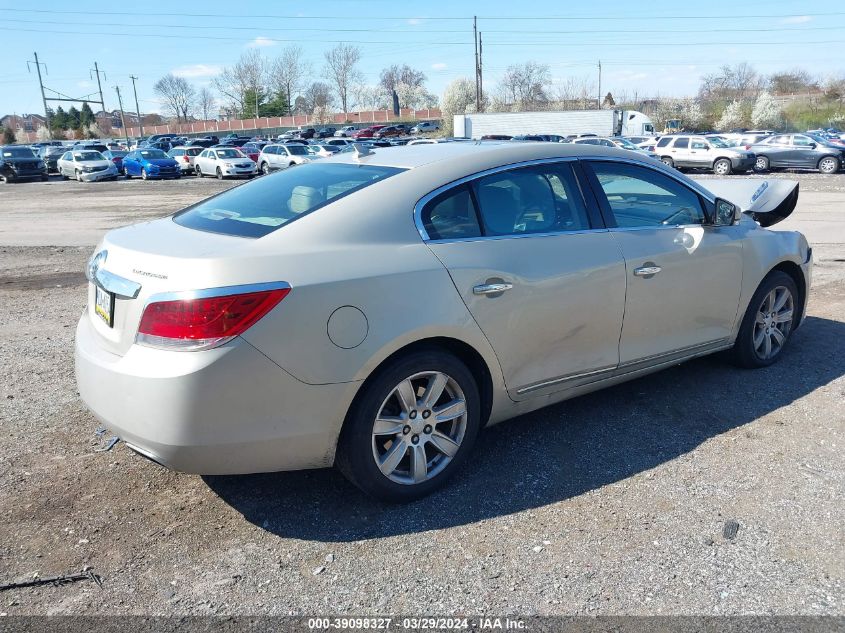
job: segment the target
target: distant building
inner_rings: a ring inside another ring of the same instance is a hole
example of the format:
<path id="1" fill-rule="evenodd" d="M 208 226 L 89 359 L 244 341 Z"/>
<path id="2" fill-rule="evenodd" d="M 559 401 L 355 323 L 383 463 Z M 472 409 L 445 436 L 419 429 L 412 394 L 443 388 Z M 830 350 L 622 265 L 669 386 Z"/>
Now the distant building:
<path id="1" fill-rule="evenodd" d="M 43 116 L 35 114 L 24 114 L 20 115 L 6 115 L 0 118 L 0 124 L 3 128 L 12 129 L 15 133 L 22 132 L 26 133 L 31 132 L 37 132 L 38 128 L 46 127 L 46 120 Z"/>

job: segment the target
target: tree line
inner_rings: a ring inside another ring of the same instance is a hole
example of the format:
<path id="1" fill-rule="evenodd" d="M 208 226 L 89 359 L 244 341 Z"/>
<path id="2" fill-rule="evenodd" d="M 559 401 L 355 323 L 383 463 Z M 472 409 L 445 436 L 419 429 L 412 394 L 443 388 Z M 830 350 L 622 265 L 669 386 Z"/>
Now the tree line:
<path id="1" fill-rule="evenodd" d="M 186 79 L 171 73 L 160 78 L 153 87 L 167 111 L 181 123 L 195 118 L 210 119 L 220 114 L 241 119 L 302 114 L 315 115 L 318 120 L 327 120 L 334 110 L 346 112 L 356 109 L 392 109 L 394 94 L 400 108 L 435 108 L 439 100 L 425 88 L 426 74 L 407 65 L 393 65 L 383 69 L 376 85 L 367 85 L 359 68 L 361 49 L 351 44 L 341 43 L 323 54 L 323 65 L 318 70 L 305 56 L 300 46 L 287 46 L 275 59 L 268 59 L 256 50 L 246 51 L 234 64 L 227 66 L 213 79 L 211 87 L 205 86 L 198 89 Z"/>

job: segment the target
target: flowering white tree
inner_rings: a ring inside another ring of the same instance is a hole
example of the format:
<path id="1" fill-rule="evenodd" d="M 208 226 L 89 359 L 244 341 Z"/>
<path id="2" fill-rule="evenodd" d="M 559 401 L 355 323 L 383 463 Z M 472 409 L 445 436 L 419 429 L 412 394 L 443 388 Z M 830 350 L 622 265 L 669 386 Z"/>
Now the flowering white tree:
<path id="1" fill-rule="evenodd" d="M 360 83 L 353 86 L 352 91 L 353 98 L 358 108 L 362 110 L 376 110 L 388 108 L 388 96 L 384 89 L 379 85 L 369 85 Z"/>
<path id="2" fill-rule="evenodd" d="M 728 131 L 741 126 L 743 120 L 743 116 L 740 102 L 735 100 L 729 103 L 726 107 L 720 119 L 716 122 L 715 127 L 720 131 Z"/>
<path id="3" fill-rule="evenodd" d="M 50 130 L 45 126 L 43 126 L 38 128 L 36 133 L 36 137 L 38 141 L 47 141 L 51 140 L 52 136 Z"/>
<path id="4" fill-rule="evenodd" d="M 680 113 L 680 117 L 685 127 L 694 129 L 699 127 L 704 121 L 704 114 L 698 100 L 692 99 L 685 99 L 681 104 Z"/>
<path id="5" fill-rule="evenodd" d="M 776 100 L 767 92 L 763 92 L 758 97 L 753 108 L 751 117 L 753 125 L 758 128 L 771 128 L 776 127 L 782 122 L 782 112 L 780 107 Z"/>
<path id="6" fill-rule="evenodd" d="M 450 136 L 453 132 L 453 115 L 467 113 L 475 111 L 476 86 L 472 81 L 464 77 L 453 80 L 446 88 L 442 100 L 443 130 Z"/>
<path id="7" fill-rule="evenodd" d="M 400 103 L 405 107 L 416 109 L 432 108 L 437 106 L 438 98 L 434 95 L 428 92 L 423 85 L 411 85 L 403 83 L 398 83 L 395 88 Z"/>

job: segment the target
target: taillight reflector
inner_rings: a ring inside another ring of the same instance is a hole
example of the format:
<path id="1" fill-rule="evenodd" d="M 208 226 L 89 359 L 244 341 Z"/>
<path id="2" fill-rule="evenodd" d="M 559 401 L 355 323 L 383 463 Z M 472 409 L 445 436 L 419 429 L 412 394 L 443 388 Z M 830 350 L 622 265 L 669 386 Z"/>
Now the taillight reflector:
<path id="1" fill-rule="evenodd" d="M 146 345 L 171 349 L 199 350 L 218 346 L 247 330 L 283 300 L 290 291 L 289 287 L 260 291 L 187 299 L 154 302 L 147 305 L 141 318 L 138 330 L 137 342 Z"/>

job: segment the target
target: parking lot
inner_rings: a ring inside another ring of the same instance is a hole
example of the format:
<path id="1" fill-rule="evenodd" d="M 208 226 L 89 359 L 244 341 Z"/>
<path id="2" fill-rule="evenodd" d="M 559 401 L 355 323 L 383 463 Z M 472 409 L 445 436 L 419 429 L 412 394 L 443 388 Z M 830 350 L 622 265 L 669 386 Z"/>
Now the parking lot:
<path id="1" fill-rule="evenodd" d="M 200 477 L 169 472 L 119 445 L 99 453 L 110 437 L 79 401 L 73 374 L 73 332 L 86 301 L 83 268 L 101 234 L 114 227 L 158 217 L 238 183 L 196 178 L 160 182 L 124 181 L 90 184 L 60 181 L 0 186 L 0 581 L 5 582 L 93 570 L 103 581 L 11 590 L 0 593 L 0 614 L 325 614 L 811 614 L 845 614 L 845 306 L 845 175 L 789 174 L 802 182 L 798 209 L 778 228 L 802 230 L 813 245 L 816 265 L 807 319 L 778 364 L 759 371 L 738 370 L 716 358 L 705 358 L 498 425 L 482 433 L 472 459 L 445 489 L 405 507 L 370 501 L 332 470 L 231 477 Z M 740 524 L 734 538 L 723 536 L 728 521 Z"/>

